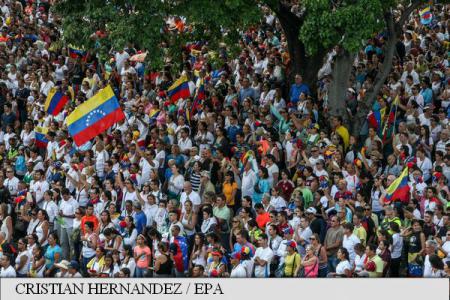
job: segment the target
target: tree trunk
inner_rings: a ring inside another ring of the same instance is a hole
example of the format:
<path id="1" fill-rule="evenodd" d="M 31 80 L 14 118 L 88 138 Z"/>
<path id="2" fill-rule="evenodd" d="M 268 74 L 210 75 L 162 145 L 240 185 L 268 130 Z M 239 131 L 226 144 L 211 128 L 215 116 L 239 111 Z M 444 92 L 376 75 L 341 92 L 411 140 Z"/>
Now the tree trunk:
<path id="1" fill-rule="evenodd" d="M 288 76 L 288 80 L 289 84 L 292 83 L 296 74 L 301 74 L 305 82 L 310 86 L 312 92 L 315 93 L 317 84 L 317 76 L 318 72 L 323 65 L 324 57 L 327 53 L 322 47 L 313 55 L 307 56 L 304 44 L 299 39 L 300 29 L 303 23 L 303 19 L 290 12 L 289 8 L 285 6 L 280 2 L 280 4 L 277 11 L 275 11 L 286 38 L 290 59 L 291 66 Z"/>
<path id="2" fill-rule="evenodd" d="M 328 93 L 328 102 L 329 114 L 332 116 L 341 116 L 346 124 L 348 124 L 348 115 L 346 102 L 347 98 L 347 91 L 349 84 L 349 80 L 351 75 L 355 54 L 342 49 L 341 49 L 335 58 L 332 73 L 332 79 Z"/>
<path id="3" fill-rule="evenodd" d="M 287 43 L 289 53 L 290 61 L 290 71 L 289 78 L 293 77 L 292 74 L 297 74 L 303 71 L 301 67 L 301 62 L 304 56 L 304 49 L 299 41 L 300 22 L 298 22 L 298 26 L 294 20 L 285 20 L 289 18 L 284 17 L 280 19 L 280 23 L 285 35 Z M 296 26 L 292 26 L 294 23 Z"/>
<path id="4" fill-rule="evenodd" d="M 389 75 L 392 65 L 393 58 L 395 54 L 396 49 L 397 35 L 395 30 L 395 26 L 394 22 L 393 17 L 389 12 L 385 18 L 387 23 L 388 35 L 384 50 L 385 55 L 381 69 L 378 72 L 373 84 L 369 90 L 367 91 L 363 101 L 358 103 L 358 109 L 356 114 L 353 119 L 352 135 L 356 136 L 356 137 L 360 135 L 362 126 L 366 122 L 367 116 L 370 112 L 378 94 L 380 91 Z"/>
<path id="5" fill-rule="evenodd" d="M 377 96 L 389 75 L 392 67 L 392 63 L 396 50 L 396 45 L 398 38 L 401 34 L 403 24 L 406 22 L 412 12 L 423 2 L 419 0 L 414 0 L 404 11 L 400 18 L 396 23 L 393 16 L 390 11 L 385 14 L 385 20 L 387 27 L 388 38 L 385 47 L 385 57 L 381 69 L 378 73 L 370 90 L 366 92 L 366 95 L 363 101 L 358 104 L 358 110 L 353 119 L 352 125 L 353 123 L 352 134 L 355 136 L 359 136 L 363 125 L 367 118 L 367 116 L 370 112 L 373 104 Z"/>

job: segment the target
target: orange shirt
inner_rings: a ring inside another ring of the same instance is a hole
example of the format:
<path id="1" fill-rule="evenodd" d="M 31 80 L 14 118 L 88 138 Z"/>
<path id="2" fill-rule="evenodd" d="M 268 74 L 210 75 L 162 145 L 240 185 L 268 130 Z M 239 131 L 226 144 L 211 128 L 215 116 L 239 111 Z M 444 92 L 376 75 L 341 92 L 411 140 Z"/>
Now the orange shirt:
<path id="1" fill-rule="evenodd" d="M 233 184 L 227 183 L 223 183 L 223 187 L 222 191 L 226 199 L 226 203 L 231 206 L 235 204 L 235 200 L 233 197 L 233 191 L 238 189 L 237 183 L 235 182 L 231 183 Z"/>
<path id="2" fill-rule="evenodd" d="M 80 226 L 82 234 L 84 235 L 85 233 L 85 228 L 84 226 L 86 222 L 90 222 L 89 221 L 94 223 L 94 231 L 98 228 L 99 222 L 96 216 L 94 215 L 90 215 L 92 216 L 84 216 L 82 217 Z"/>
<path id="3" fill-rule="evenodd" d="M 266 225 L 270 220 L 270 216 L 268 212 L 264 212 L 263 214 L 258 214 L 256 217 L 256 221 L 260 229 L 264 230 Z"/>

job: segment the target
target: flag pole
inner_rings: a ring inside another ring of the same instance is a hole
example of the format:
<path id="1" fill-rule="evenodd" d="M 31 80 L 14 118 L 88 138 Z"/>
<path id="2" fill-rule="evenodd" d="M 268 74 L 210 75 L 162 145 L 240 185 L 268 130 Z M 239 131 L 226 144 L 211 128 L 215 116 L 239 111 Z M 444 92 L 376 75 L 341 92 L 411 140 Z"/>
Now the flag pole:
<path id="1" fill-rule="evenodd" d="M 390 108 L 389 114 L 387 114 L 387 119 L 386 117 L 386 113 L 383 118 L 385 123 L 383 127 L 382 134 L 383 141 L 383 145 L 384 145 L 385 139 L 385 134 L 389 121 L 389 117 L 391 113 L 392 109 L 392 105 Z"/>

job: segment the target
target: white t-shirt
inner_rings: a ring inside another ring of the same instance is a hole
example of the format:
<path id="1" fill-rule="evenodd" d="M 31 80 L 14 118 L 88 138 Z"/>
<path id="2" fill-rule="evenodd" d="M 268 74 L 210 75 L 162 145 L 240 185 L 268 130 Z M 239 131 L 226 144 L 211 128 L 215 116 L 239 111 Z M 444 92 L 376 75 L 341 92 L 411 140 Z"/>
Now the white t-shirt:
<path id="1" fill-rule="evenodd" d="M 35 192 L 35 199 L 38 204 L 38 205 L 41 209 L 43 206 L 43 202 L 39 202 L 42 200 L 43 200 L 43 195 L 45 191 L 49 190 L 49 185 L 47 181 L 36 181 L 31 184 L 31 191 L 34 192 Z"/>
<path id="2" fill-rule="evenodd" d="M 121 72 L 123 67 L 124 61 L 130 57 L 128 53 L 125 51 L 121 52 L 123 53 L 117 52 L 115 55 L 115 59 L 117 68 L 119 72 L 119 75 Z"/>
<path id="3" fill-rule="evenodd" d="M 269 277 L 270 271 L 270 263 L 274 255 L 272 250 L 268 247 L 264 248 L 260 247 L 256 249 L 255 256 L 253 257 L 259 257 L 260 260 L 263 260 L 267 262 L 265 266 L 263 266 L 255 265 L 254 274 L 255 272 L 255 277 L 261 278 L 268 277 Z"/>
<path id="4" fill-rule="evenodd" d="M 448 241 L 446 241 L 442 246 L 443 249 L 447 252 L 447 256 L 443 259 L 445 264 L 448 261 L 450 261 L 450 240 Z"/>
<path id="5" fill-rule="evenodd" d="M 391 255 L 392 259 L 395 259 L 401 257 L 402 250 L 403 246 L 403 239 L 400 235 L 399 233 L 394 233 L 392 236 L 393 241 L 391 249 Z"/>
<path id="6" fill-rule="evenodd" d="M 53 223 L 55 219 L 58 215 L 58 205 L 53 201 L 45 201 L 43 205 L 43 209 L 46 210 L 47 213 L 49 218 L 49 222 L 52 223 Z"/>
<path id="7" fill-rule="evenodd" d="M 22 141 L 23 145 L 27 147 L 31 145 L 33 140 L 35 139 L 35 132 L 33 131 L 28 132 L 30 133 L 26 133 L 25 130 L 22 130 L 20 137 Z"/>
<path id="8" fill-rule="evenodd" d="M 270 205 L 274 207 L 276 211 L 280 211 L 284 208 L 286 208 L 286 201 L 280 196 L 274 197 L 272 196 L 270 201 Z"/>
<path id="9" fill-rule="evenodd" d="M 303 229 L 300 227 L 298 228 L 297 233 L 300 238 L 302 238 L 308 245 L 310 242 L 310 237 L 311 237 L 313 233 L 309 226 L 304 229 Z"/>
<path id="10" fill-rule="evenodd" d="M 75 200 L 71 201 L 72 199 L 72 198 L 68 200 L 67 201 L 63 200 L 60 202 L 59 207 L 60 211 L 62 211 L 63 215 L 74 215 L 77 207 L 76 202 Z M 64 224 L 61 225 L 62 228 L 72 228 L 73 226 L 73 220 L 75 219 L 71 218 L 63 217 Z"/>
<path id="11" fill-rule="evenodd" d="M 14 268 L 10 265 L 9 267 L 5 269 L 4 267 L 1 268 L 0 273 L 0 277 L 3 278 L 15 278 L 16 276 L 16 272 Z"/>
<path id="12" fill-rule="evenodd" d="M 279 169 L 277 165 L 274 163 L 269 167 L 267 168 L 268 172 L 268 181 L 271 187 L 273 186 L 273 180 L 274 182 L 273 174 L 275 173 L 279 173 Z"/>
<path id="13" fill-rule="evenodd" d="M 55 69 L 54 76 L 55 81 L 62 81 L 64 78 L 64 72 L 68 71 L 68 67 L 65 65 L 57 65 Z"/>
<path id="14" fill-rule="evenodd" d="M 427 278 L 432 277 L 432 268 L 431 264 L 429 260 L 429 255 L 426 255 L 425 258 L 424 262 L 423 277 Z"/>
<path id="15" fill-rule="evenodd" d="M 345 275 L 345 270 L 352 270 L 352 267 L 349 261 L 347 260 L 343 261 L 340 261 L 336 267 L 336 274 L 341 275 Z"/>
<path id="16" fill-rule="evenodd" d="M 180 197 L 180 202 L 182 206 L 182 211 L 184 211 L 184 203 L 189 199 L 192 203 L 194 207 L 197 206 L 199 206 L 201 203 L 201 199 L 198 193 L 194 191 L 191 191 L 191 192 L 188 196 L 186 192 L 183 192 Z"/>
<path id="17" fill-rule="evenodd" d="M 352 234 L 348 237 L 345 234 L 343 237 L 343 247 L 346 248 L 349 253 L 349 255 L 351 263 L 353 263 L 355 259 L 356 254 L 354 250 L 354 246 L 360 242 L 359 238 L 356 235 Z"/>
<path id="18" fill-rule="evenodd" d="M 4 181 L 4 187 L 8 189 L 11 195 L 12 196 L 16 196 L 18 192 L 18 188 L 19 180 L 17 177 L 12 177 L 14 178 L 6 178 Z"/>
<path id="19" fill-rule="evenodd" d="M 239 265 L 232 269 L 230 276 L 232 278 L 246 278 L 247 276 L 247 275 L 245 267 L 240 264 Z"/>

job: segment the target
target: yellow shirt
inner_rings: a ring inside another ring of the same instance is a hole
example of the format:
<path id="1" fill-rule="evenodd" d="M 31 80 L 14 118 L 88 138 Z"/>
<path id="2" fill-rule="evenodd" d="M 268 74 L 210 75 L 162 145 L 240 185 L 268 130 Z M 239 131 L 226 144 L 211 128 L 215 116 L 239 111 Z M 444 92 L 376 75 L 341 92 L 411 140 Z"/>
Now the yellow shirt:
<path id="1" fill-rule="evenodd" d="M 235 200 L 233 196 L 233 191 L 238 189 L 237 183 L 235 182 L 231 183 L 233 184 L 228 183 L 224 183 L 223 185 L 223 189 L 222 191 L 226 199 L 226 203 L 231 206 L 235 204 Z"/>
<path id="2" fill-rule="evenodd" d="M 375 263 L 376 267 L 376 268 L 375 272 L 367 272 L 369 273 L 369 277 L 382 277 L 384 267 L 383 260 L 377 255 L 376 255 L 369 261 L 373 261 Z"/>
<path id="3" fill-rule="evenodd" d="M 292 277 L 294 272 L 299 264 L 301 264 L 301 258 L 299 254 L 295 252 L 291 255 L 287 255 L 285 258 L 285 262 L 284 275 L 287 277 Z"/>
<path id="4" fill-rule="evenodd" d="M 360 240 L 365 247 L 367 240 L 367 233 L 365 229 L 361 224 L 359 227 L 356 227 L 355 225 L 354 229 L 353 234 L 355 234 Z"/>

